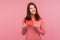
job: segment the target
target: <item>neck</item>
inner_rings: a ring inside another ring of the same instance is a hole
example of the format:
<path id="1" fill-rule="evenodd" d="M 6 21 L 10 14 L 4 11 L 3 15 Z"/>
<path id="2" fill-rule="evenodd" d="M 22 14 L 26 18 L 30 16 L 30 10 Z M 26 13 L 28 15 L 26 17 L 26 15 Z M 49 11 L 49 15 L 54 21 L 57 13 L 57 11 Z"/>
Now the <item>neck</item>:
<path id="1" fill-rule="evenodd" d="M 34 17 L 34 15 L 31 15 L 31 17 Z"/>
<path id="2" fill-rule="evenodd" d="M 36 19 L 35 18 L 35 16 L 33 15 L 31 15 L 32 20 Z"/>

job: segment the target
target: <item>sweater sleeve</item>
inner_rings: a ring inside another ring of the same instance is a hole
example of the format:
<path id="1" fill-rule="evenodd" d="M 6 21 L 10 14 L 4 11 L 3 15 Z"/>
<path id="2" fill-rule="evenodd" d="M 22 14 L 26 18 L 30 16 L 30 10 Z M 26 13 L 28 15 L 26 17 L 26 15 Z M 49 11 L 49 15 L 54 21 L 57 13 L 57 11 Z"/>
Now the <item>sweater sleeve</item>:
<path id="1" fill-rule="evenodd" d="M 25 35 L 27 30 L 26 25 L 26 24 L 23 19 L 22 26 L 22 32 L 21 30 L 22 35 Z"/>
<path id="2" fill-rule="evenodd" d="M 44 20 L 41 20 L 40 29 L 40 33 L 44 35 L 45 33 L 45 25 L 43 21 Z"/>

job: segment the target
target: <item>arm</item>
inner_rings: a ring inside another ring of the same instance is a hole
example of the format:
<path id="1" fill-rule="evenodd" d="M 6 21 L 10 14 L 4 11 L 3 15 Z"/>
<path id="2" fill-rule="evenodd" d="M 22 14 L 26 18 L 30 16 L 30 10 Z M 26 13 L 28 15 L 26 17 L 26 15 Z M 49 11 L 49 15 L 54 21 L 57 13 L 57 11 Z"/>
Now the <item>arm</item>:
<path id="1" fill-rule="evenodd" d="M 35 22 L 33 26 L 38 33 L 44 35 L 45 33 L 45 29 L 44 25 L 45 27 L 43 20 L 42 19 L 38 21 L 40 21 L 40 27 L 38 27 L 38 23 L 37 25 Z"/>
<path id="2" fill-rule="evenodd" d="M 22 35 L 25 35 L 27 30 L 26 29 L 26 24 L 23 20 L 22 25 L 22 32 L 21 30 Z"/>
<path id="3" fill-rule="evenodd" d="M 40 32 L 43 36 L 45 33 L 45 26 L 43 20 L 39 20 L 41 21 L 40 30 Z"/>
<path id="4" fill-rule="evenodd" d="M 21 31 L 22 35 L 25 35 L 27 30 L 26 30 L 25 26 L 23 29 L 22 27 L 22 33 Z"/>

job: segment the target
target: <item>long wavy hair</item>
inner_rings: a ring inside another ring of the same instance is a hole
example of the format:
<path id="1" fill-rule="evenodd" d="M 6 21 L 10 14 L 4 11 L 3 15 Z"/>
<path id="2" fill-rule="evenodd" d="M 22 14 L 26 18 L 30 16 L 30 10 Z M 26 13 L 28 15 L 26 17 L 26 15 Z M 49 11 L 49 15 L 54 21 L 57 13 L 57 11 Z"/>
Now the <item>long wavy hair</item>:
<path id="1" fill-rule="evenodd" d="M 27 7 L 27 16 L 26 14 L 25 20 L 31 20 L 31 14 L 30 9 L 30 5 L 34 5 L 34 6 L 36 9 L 36 14 L 34 14 L 36 22 L 37 21 L 40 19 L 41 19 L 41 18 L 38 13 L 36 5 L 34 3 L 30 2 Z"/>

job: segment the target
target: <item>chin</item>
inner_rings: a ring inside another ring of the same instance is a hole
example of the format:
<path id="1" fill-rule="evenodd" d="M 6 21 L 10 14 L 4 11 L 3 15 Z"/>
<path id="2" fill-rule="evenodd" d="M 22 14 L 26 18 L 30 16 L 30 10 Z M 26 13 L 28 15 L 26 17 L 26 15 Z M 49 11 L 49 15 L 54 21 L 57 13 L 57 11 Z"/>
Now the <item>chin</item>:
<path id="1" fill-rule="evenodd" d="M 34 15 L 36 14 L 31 14 Z"/>
<path id="2" fill-rule="evenodd" d="M 30 13 L 33 15 L 37 14 L 34 12 L 35 13 Z"/>

